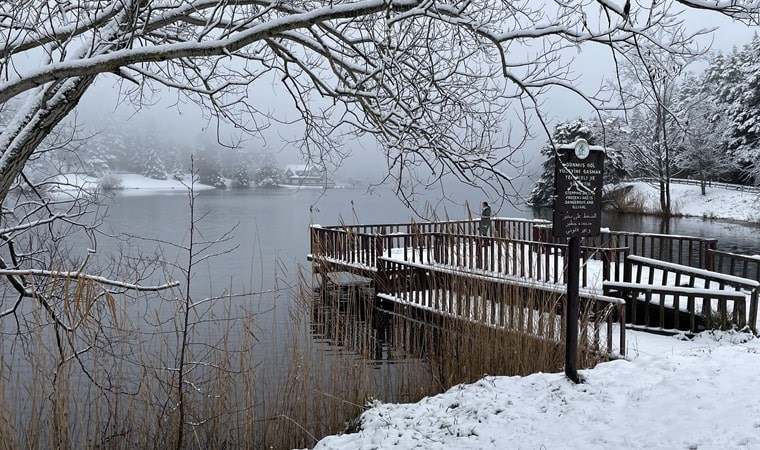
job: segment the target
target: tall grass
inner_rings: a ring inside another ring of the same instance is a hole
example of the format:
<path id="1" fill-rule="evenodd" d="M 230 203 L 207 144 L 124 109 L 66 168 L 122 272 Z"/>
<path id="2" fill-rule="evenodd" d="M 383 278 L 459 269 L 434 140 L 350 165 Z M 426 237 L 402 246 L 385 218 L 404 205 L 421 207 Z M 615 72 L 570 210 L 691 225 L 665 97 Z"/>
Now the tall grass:
<path id="1" fill-rule="evenodd" d="M 457 294 L 463 314 L 435 314 L 413 305 L 378 308 L 374 290 L 368 287 L 346 288 L 325 283 L 316 284 L 307 271 L 299 276 L 298 288 L 289 292 L 288 327 L 273 346 L 263 346 L 258 321 L 271 319 L 253 311 L 254 297 L 224 296 L 195 300 L 182 290 L 121 296 L 108 301 L 98 283 L 59 279 L 49 283 L 45 295 L 62 299 L 46 308 L 39 302 L 25 302 L 15 316 L 17 320 L 0 323 L 0 448 L 59 449 L 272 448 L 279 449 L 312 447 L 321 436 L 357 429 L 357 418 L 372 400 L 410 402 L 486 375 L 515 375 L 560 371 L 563 363 L 562 298 L 512 286 L 496 290 L 483 281 L 460 284 L 441 278 L 430 279 L 432 290 Z M 600 356 L 594 349 L 594 334 L 583 333 L 580 367 L 594 365 Z M 590 320 L 591 311 L 584 311 L 584 320 Z M 54 317 L 73 325 L 67 328 Z"/>

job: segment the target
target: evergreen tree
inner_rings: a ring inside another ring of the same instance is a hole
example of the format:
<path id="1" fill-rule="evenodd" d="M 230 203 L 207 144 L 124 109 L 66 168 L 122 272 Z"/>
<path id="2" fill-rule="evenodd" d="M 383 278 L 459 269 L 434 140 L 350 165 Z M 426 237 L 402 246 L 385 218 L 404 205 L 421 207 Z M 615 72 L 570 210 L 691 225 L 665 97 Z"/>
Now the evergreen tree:
<path id="1" fill-rule="evenodd" d="M 232 188 L 249 188 L 251 183 L 250 182 L 250 175 L 249 170 L 247 164 L 240 164 L 233 174 L 232 181 Z"/>
<path id="2" fill-rule="evenodd" d="M 188 171 L 185 165 L 189 165 L 190 160 L 190 156 L 183 154 L 183 147 L 175 140 L 166 139 L 163 144 L 162 152 L 164 164 L 168 174 L 170 174 L 172 178 L 179 180 L 183 179 L 183 177 Z"/>
<path id="3" fill-rule="evenodd" d="M 254 176 L 254 181 L 258 187 L 275 187 L 279 185 L 281 181 L 281 172 L 272 163 L 265 163 L 256 170 Z"/>
<path id="4" fill-rule="evenodd" d="M 204 149 L 200 151 L 195 159 L 195 166 L 200 183 L 220 188 L 226 187 L 223 175 L 221 169 L 221 164 L 218 153 L 214 150 L 208 149 Z"/>
<path id="5" fill-rule="evenodd" d="M 730 121 L 717 101 L 718 96 L 707 88 L 708 84 L 704 82 L 706 74 L 700 77 L 689 73 L 681 83 L 672 108 L 681 119 L 679 126 L 675 131 L 680 144 L 676 149 L 673 160 L 678 170 L 678 177 L 696 178 L 701 181 L 702 194 L 706 195 L 706 186 L 709 181 L 719 179 L 737 169 L 736 161 L 727 154 L 729 138 L 732 132 Z"/>
<path id="6" fill-rule="evenodd" d="M 156 148 L 152 147 L 146 149 L 144 158 L 142 162 L 142 169 L 141 174 L 152 179 L 163 180 L 167 179 L 166 169 L 160 157 L 159 156 Z"/>
<path id="7" fill-rule="evenodd" d="M 601 122 L 597 120 L 590 121 L 590 126 L 595 144 L 605 147 L 605 155 L 603 181 L 605 185 L 614 185 L 629 177 L 629 173 L 626 167 L 625 156 L 628 152 L 628 143 L 631 137 L 630 129 L 621 118 L 615 117 L 607 117 Z"/>
<path id="8" fill-rule="evenodd" d="M 743 183 L 752 181 L 752 171 L 760 157 L 760 105 L 760 38 L 756 34 L 751 42 L 742 47 L 739 51 L 734 50 L 729 56 L 719 54 L 712 59 L 705 73 L 705 87 L 723 112 L 727 119 L 729 132 L 727 144 L 727 156 L 732 159 L 737 168 L 731 175 L 732 182 Z"/>
<path id="9" fill-rule="evenodd" d="M 535 185 L 528 199 L 528 204 L 535 207 L 547 207 L 553 204 L 554 189 L 555 159 L 554 145 L 569 144 L 580 138 L 587 140 L 591 145 L 602 145 L 606 146 L 604 177 L 605 184 L 616 183 L 628 175 L 624 164 L 623 151 L 616 146 L 625 144 L 626 134 L 626 128 L 622 126 L 622 120 L 615 118 L 606 118 L 603 124 L 598 121 L 579 118 L 557 124 L 551 139 L 540 151 L 544 158 L 542 175 Z"/>

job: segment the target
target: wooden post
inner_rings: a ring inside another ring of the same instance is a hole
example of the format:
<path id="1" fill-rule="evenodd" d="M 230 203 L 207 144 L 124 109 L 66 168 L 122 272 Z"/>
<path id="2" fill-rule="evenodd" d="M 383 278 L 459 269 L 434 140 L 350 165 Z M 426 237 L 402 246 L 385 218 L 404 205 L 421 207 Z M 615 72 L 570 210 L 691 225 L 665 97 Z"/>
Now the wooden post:
<path id="1" fill-rule="evenodd" d="M 715 254 L 712 252 L 717 249 L 717 240 L 711 240 L 706 242 L 706 248 L 702 249 L 703 253 L 704 268 L 707 270 L 714 271 L 715 269 Z"/>
<path id="2" fill-rule="evenodd" d="M 568 243 L 569 249 L 567 257 L 567 293 L 566 316 L 566 338 L 565 361 L 565 375 L 571 380 L 576 383 L 580 382 L 577 372 L 578 328 L 579 306 L 579 282 L 580 260 L 580 250 L 581 238 L 577 237 L 570 237 Z"/>

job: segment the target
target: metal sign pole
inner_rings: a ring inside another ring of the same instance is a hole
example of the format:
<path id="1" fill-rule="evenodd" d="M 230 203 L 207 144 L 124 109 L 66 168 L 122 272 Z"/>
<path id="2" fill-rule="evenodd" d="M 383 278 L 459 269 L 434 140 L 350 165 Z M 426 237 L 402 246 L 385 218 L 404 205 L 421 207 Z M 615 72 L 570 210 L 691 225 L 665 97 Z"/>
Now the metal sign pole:
<path id="1" fill-rule="evenodd" d="M 585 139 L 577 139 L 574 143 L 558 146 L 555 160 L 555 192 L 553 225 L 552 232 L 555 238 L 568 238 L 568 250 L 565 256 L 567 271 L 565 354 L 565 375 L 575 383 L 580 382 L 577 372 L 579 321 L 579 304 L 581 241 L 584 236 L 599 236 L 601 224 L 601 194 L 603 181 L 604 147 L 592 147 Z"/>
<path id="2" fill-rule="evenodd" d="M 578 330 L 579 312 L 579 287 L 580 257 L 581 237 L 571 237 L 568 242 L 568 259 L 567 264 L 568 268 L 567 291 L 566 298 L 567 302 L 566 313 L 566 328 L 565 375 L 571 380 L 576 383 L 580 382 L 577 372 Z"/>

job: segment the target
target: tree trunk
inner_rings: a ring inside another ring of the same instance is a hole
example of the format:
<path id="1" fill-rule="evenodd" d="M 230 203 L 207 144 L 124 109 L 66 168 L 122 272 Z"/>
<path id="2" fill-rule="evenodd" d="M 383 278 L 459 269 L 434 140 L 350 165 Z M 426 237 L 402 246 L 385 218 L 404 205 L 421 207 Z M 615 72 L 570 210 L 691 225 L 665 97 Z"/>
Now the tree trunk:
<path id="1" fill-rule="evenodd" d="M 72 78 L 50 83 L 35 90 L 16 113 L 6 129 L 0 133 L 0 148 L 2 152 L 0 159 L 0 204 L 4 201 L 12 186 L 22 172 L 28 160 L 40 144 L 52 131 L 77 105 L 88 88 L 94 80 L 95 76 Z"/>
<path id="2" fill-rule="evenodd" d="M 656 108 L 656 115 L 655 120 L 656 122 L 654 139 L 655 153 L 658 159 L 658 174 L 660 189 L 660 204 L 662 215 L 669 218 L 671 214 L 670 183 L 669 162 L 669 155 L 666 137 L 665 108 L 663 103 L 665 95 Z"/>

